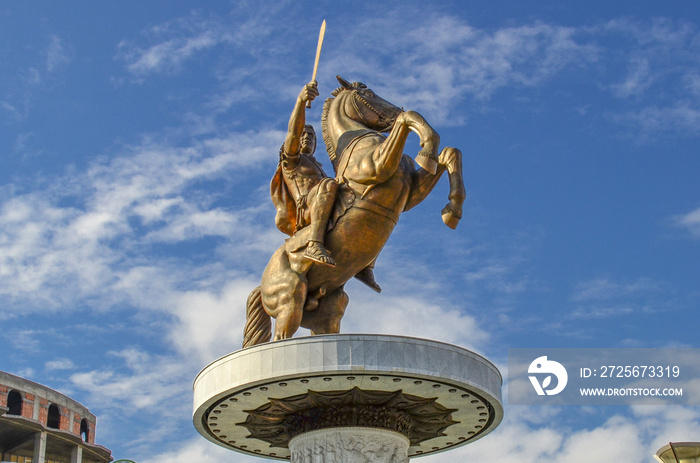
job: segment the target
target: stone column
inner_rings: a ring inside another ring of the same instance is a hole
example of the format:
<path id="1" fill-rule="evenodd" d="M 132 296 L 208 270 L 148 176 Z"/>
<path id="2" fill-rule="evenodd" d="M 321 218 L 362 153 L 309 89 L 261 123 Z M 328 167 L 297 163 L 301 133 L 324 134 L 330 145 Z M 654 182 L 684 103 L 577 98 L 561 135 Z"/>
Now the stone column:
<path id="1" fill-rule="evenodd" d="M 34 445 L 34 452 L 32 460 L 33 463 L 45 463 L 46 448 L 47 440 L 47 432 L 39 432 L 35 434 Z"/>
<path id="2" fill-rule="evenodd" d="M 303 433 L 291 439 L 289 445 L 291 456 L 291 463 L 335 463 L 358 462 L 387 463 L 408 463 L 408 457 L 409 439 L 398 432 L 376 428 L 354 427 L 339 427 L 322 429 Z"/>
<path id="3" fill-rule="evenodd" d="M 81 446 L 77 446 L 72 448 L 71 455 L 71 463 L 82 463 L 82 459 L 83 449 Z"/>

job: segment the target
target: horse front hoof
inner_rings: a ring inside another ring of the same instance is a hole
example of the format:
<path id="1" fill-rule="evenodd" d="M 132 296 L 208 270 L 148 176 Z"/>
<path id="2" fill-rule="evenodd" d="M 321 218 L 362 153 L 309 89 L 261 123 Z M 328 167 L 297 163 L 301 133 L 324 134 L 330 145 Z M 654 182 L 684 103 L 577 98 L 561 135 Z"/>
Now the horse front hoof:
<path id="1" fill-rule="evenodd" d="M 442 219 L 445 224 L 450 228 L 454 230 L 458 225 L 461 218 L 461 214 L 457 214 L 452 211 L 449 204 L 442 209 Z"/>

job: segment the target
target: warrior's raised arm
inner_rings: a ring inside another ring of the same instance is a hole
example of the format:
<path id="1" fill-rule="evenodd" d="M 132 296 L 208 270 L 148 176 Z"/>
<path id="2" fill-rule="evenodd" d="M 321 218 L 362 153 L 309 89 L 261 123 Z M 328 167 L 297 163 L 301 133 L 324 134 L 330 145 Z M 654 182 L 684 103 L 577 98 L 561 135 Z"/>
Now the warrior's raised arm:
<path id="1" fill-rule="evenodd" d="M 289 120 L 288 131 L 284 144 L 284 151 L 287 156 L 295 156 L 299 154 L 301 147 L 301 140 L 306 122 L 305 119 L 306 103 L 314 100 L 319 94 L 318 89 L 318 85 L 316 81 L 312 81 L 303 87 L 297 98 L 295 105 Z"/>

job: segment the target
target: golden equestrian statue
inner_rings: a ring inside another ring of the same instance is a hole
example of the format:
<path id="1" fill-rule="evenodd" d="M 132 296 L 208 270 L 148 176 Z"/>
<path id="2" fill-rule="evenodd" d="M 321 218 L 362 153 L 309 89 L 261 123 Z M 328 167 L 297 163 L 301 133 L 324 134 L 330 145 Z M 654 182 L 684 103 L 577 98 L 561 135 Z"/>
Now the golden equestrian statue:
<path id="1" fill-rule="evenodd" d="M 454 229 L 460 220 L 465 196 L 462 174 L 462 154 L 457 148 L 446 147 L 438 154 L 440 137 L 420 114 L 397 107 L 377 95 L 361 82 L 350 83 L 337 75 L 340 85 L 325 102 L 322 113 L 322 131 L 327 151 L 335 172 L 335 178 L 328 177 L 315 157 L 316 135 L 313 126 L 305 124 L 305 111 L 319 94 L 315 78 L 326 22 L 321 28 L 312 81 L 301 89 L 290 118 L 287 135 L 280 151 L 280 162 L 271 182 L 271 197 L 277 210 L 276 226 L 290 237 L 274 253 L 263 273 L 260 285 L 251 292 L 247 302 L 243 347 L 292 337 L 300 327 L 308 328 L 312 334 L 337 334 L 349 299 L 343 288 L 349 279 L 355 277 L 376 291 L 382 291 L 374 278 L 373 269 L 376 259 L 397 223 L 400 214 L 414 207 L 428 196 L 444 172 L 448 172 L 450 188 L 449 202 L 441 212 L 444 223 Z M 403 152 L 410 130 L 419 136 L 421 149 L 414 160 Z M 273 338 L 271 317 L 276 319 Z"/>

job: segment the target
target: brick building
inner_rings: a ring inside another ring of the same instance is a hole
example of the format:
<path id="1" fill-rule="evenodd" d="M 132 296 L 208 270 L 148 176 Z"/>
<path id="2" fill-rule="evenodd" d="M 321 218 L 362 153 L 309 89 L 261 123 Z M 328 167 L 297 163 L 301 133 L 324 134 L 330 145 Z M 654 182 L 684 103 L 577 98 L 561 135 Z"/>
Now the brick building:
<path id="1" fill-rule="evenodd" d="M 56 391 L 26 379 L 0 371 L 0 462 L 35 463 L 97 463 L 110 462 L 112 458 L 110 450 L 95 443 L 95 431 L 96 417 L 84 406 L 72 399 Z"/>

